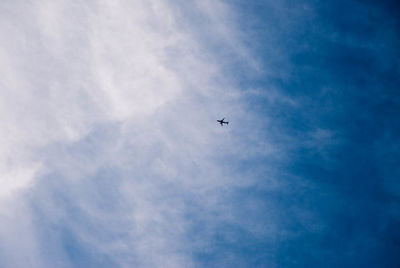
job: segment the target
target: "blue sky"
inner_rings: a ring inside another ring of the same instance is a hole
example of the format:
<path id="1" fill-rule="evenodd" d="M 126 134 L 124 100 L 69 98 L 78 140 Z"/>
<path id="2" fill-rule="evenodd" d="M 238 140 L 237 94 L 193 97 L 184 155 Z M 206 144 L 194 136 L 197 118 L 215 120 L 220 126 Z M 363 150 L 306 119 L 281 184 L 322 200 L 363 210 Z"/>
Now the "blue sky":
<path id="1" fill-rule="evenodd" d="M 400 130 L 399 7 L 396 1 L 160 1 L 89 1 L 85 3 L 41 0 L 36 2 L 8 1 L 0 4 L 0 30 L 4 40 L 0 46 L 0 69 L 3 75 L 0 85 L 1 132 L 0 149 L 0 170 L 3 186 L 0 190 L 0 267 L 396 267 L 400 265 L 400 221 L 399 144 Z M 225 116 L 230 124 L 221 128 L 215 121 Z"/>

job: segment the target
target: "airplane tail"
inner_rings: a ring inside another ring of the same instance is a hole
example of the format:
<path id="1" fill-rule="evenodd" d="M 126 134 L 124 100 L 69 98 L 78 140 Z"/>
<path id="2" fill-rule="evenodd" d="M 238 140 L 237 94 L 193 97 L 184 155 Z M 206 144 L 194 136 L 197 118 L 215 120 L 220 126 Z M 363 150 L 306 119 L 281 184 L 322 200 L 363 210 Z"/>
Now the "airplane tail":
<path id="1" fill-rule="evenodd" d="M 227 126 L 229 123 L 230 122 L 227 122 Z"/>

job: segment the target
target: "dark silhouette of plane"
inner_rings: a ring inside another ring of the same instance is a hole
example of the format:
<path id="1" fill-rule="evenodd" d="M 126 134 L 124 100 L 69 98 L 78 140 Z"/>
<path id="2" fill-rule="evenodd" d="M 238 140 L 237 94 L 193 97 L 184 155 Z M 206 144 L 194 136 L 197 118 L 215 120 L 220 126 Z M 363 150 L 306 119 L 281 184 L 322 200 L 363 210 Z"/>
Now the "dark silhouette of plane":
<path id="1" fill-rule="evenodd" d="M 216 121 L 219 122 L 222 127 L 224 125 L 222 124 L 227 124 L 228 126 L 229 122 L 223 120 L 226 118 L 222 118 L 224 119 L 218 120 Z"/>

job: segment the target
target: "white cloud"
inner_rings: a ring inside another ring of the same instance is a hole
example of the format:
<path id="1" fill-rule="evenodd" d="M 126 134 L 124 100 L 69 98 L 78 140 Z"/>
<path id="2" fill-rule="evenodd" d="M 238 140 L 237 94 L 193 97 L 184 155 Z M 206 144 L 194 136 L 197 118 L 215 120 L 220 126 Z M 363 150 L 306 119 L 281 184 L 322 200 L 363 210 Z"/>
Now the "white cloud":
<path id="1" fill-rule="evenodd" d="M 232 16 L 227 7 L 212 1 L 181 5 L 164 1 L 103 1 L 79 3 L 43 0 L 34 2 L 4 2 L 2 8 L 0 34 L 7 37 L 0 48 L 0 69 L 2 73 L 0 113 L 1 128 L 0 169 L 2 176 L 0 234 L 1 265 L 12 267 L 67 267 L 85 263 L 108 266 L 189 267 L 195 264 L 191 256 L 192 244 L 207 244 L 207 237 L 202 241 L 191 241 L 187 236 L 195 218 L 206 222 L 209 236 L 218 221 L 232 220 L 225 199 L 233 187 L 242 185 L 227 163 L 218 160 L 230 157 L 264 153 L 270 145 L 257 143 L 257 134 L 250 135 L 250 142 L 244 132 L 216 126 L 216 117 L 228 115 L 239 120 L 246 115 L 231 78 L 223 76 L 225 65 L 231 61 L 215 52 L 215 45 L 223 46 L 244 63 L 259 68 L 237 37 L 235 30 L 229 26 Z M 204 21 L 210 34 L 203 36 L 197 34 Z M 187 14 L 196 15 L 198 20 L 193 24 Z M 253 119 L 249 125 L 258 133 Z M 187 215 L 198 209 L 197 217 Z M 211 43 L 204 37 L 212 37 Z"/>

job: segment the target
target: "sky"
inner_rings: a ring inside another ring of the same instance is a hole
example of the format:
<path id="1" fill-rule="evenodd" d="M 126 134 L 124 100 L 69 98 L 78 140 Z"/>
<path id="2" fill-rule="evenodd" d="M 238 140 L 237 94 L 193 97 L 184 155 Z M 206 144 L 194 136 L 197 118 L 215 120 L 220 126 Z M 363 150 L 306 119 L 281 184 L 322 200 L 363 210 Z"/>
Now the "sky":
<path id="1" fill-rule="evenodd" d="M 400 7 L 396 1 L 348 0 L 277 0 L 160 0 L 68 1 L 64 0 L 10 1 L 0 2 L 0 123 L 0 267 L 368 267 L 400 267 L 400 261 L 400 52 Z M 229 124 L 222 127 L 215 120 L 225 117 Z"/>

